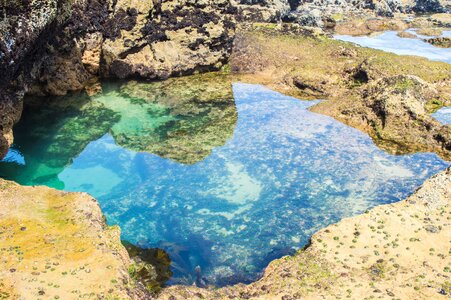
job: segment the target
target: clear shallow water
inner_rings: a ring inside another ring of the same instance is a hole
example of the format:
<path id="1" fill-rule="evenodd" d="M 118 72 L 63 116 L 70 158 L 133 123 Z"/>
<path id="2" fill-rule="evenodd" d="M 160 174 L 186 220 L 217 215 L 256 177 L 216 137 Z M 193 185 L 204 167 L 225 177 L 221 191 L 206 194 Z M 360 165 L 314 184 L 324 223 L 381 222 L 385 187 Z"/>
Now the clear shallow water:
<path id="1" fill-rule="evenodd" d="M 112 87 L 99 97 L 79 103 L 79 99 L 63 113 L 45 109 L 17 126 L 16 143 L 5 163 L 0 164 L 0 175 L 27 184 L 44 184 L 69 191 L 87 191 L 98 199 L 109 223 L 121 225 L 123 239 L 141 246 L 160 247 L 168 251 L 173 261 L 174 276 L 172 283 L 192 283 L 195 279 L 194 267 L 200 265 L 204 277 L 211 283 L 218 285 L 255 280 L 268 262 L 305 245 L 314 232 L 345 217 L 361 213 L 373 206 L 397 201 L 412 193 L 427 178 L 449 165 L 434 154 L 426 153 L 402 156 L 389 155 L 376 147 L 368 136 L 329 117 L 313 113 L 306 109 L 316 102 L 301 101 L 272 91 L 261 86 L 242 84 L 233 84 L 233 97 L 227 82 L 213 83 L 207 81 L 207 87 L 223 91 L 215 96 L 203 85 L 186 95 L 178 92 L 180 105 L 174 103 L 174 86 L 129 85 L 124 88 Z M 54 121 L 58 114 L 62 114 L 61 122 Z"/>
<path id="2" fill-rule="evenodd" d="M 432 118 L 433 117 L 437 120 L 443 124 L 451 124 L 451 107 L 443 107 L 432 114 Z"/>
<path id="3" fill-rule="evenodd" d="M 422 36 L 418 36 L 419 39 L 404 38 L 398 37 L 396 31 L 387 31 L 378 35 L 366 36 L 360 36 L 338 35 L 333 36 L 335 39 L 355 43 L 361 46 L 377 49 L 402 55 L 413 55 L 425 57 L 431 60 L 441 61 L 451 63 L 451 49 L 437 47 L 421 40 Z M 443 36 L 451 36 L 451 31 L 444 31 Z M 415 33 L 415 30 L 410 30 L 409 33 Z"/>

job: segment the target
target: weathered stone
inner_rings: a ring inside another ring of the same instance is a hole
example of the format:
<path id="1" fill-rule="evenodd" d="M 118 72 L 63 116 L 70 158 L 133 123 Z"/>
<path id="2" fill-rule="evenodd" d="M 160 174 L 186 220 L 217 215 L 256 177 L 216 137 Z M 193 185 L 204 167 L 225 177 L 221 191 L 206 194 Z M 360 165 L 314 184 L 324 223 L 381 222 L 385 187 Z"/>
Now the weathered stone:
<path id="1" fill-rule="evenodd" d="M 261 279 L 248 285 L 241 284 L 217 289 L 201 289 L 190 286 L 172 286 L 164 289 L 157 299 L 171 299 L 171 297 L 187 299 L 226 299 L 243 298 L 244 294 L 250 299 L 333 299 L 342 298 L 363 299 L 372 294 L 411 299 L 424 297 L 437 299 L 446 298 L 438 293 L 441 289 L 449 289 L 446 276 L 442 276 L 444 259 L 448 253 L 449 243 L 446 230 L 431 234 L 424 230 L 416 230 L 422 226 L 422 219 L 427 216 L 434 220 L 435 225 L 445 226 L 448 222 L 447 216 L 450 211 L 451 191 L 451 168 L 444 171 L 426 181 L 420 189 L 407 199 L 394 204 L 378 206 L 361 215 L 345 219 L 318 232 L 312 236 L 310 245 L 293 256 L 283 257 L 270 263 Z M 432 244 L 435 252 L 444 256 L 429 255 Z M 359 237 L 352 235 L 356 228 L 359 228 Z M 383 230 L 372 230 L 383 225 Z M 425 259 L 428 263 L 422 264 Z"/>
<path id="2" fill-rule="evenodd" d="M 425 41 L 435 46 L 445 48 L 451 48 L 451 38 L 447 37 L 439 37 L 435 38 L 427 39 Z"/>

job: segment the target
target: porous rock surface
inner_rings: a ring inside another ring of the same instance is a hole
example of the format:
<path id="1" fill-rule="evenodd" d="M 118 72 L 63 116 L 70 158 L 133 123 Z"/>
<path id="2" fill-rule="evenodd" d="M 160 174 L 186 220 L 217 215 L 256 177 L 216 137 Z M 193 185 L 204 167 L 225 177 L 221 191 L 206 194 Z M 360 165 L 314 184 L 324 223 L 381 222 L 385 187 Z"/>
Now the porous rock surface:
<path id="1" fill-rule="evenodd" d="M 132 263 L 127 252 L 120 242 L 120 231 L 118 227 L 107 227 L 97 201 L 86 194 L 61 192 L 45 187 L 23 187 L 8 181 L 0 180 L 0 196 L 2 207 L 0 214 L 0 299 L 74 299 L 78 298 L 105 299 L 143 299 L 146 295 L 143 288 L 136 284 L 129 275 L 128 268 Z"/>

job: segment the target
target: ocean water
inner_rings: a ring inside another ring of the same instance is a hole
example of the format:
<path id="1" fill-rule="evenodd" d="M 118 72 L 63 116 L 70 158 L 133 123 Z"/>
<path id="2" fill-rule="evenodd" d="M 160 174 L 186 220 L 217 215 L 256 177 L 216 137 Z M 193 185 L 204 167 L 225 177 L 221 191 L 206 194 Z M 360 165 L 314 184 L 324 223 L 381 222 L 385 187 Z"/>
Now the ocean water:
<path id="1" fill-rule="evenodd" d="M 395 202 L 411 194 L 426 179 L 450 165 L 434 154 L 427 153 L 399 156 L 390 155 L 376 147 L 368 136 L 329 117 L 311 112 L 307 109 L 317 102 L 300 100 L 277 93 L 262 86 L 231 82 L 226 79 L 206 80 L 201 77 L 193 84 L 178 78 L 165 83 L 143 83 L 113 84 L 104 88 L 103 94 L 90 98 L 84 95 L 75 95 L 65 101 L 51 99 L 46 107 L 34 106 L 32 98 L 26 106 L 23 121 L 15 128 L 16 143 L 0 166 L 0 176 L 27 185 L 42 184 L 68 191 L 88 192 L 98 199 L 109 224 L 119 224 L 123 239 L 141 247 L 159 247 L 167 251 L 171 257 L 174 276 L 169 283 L 192 284 L 196 279 L 195 266 L 200 266 L 203 280 L 218 286 L 257 279 L 268 262 L 303 247 L 314 232 L 343 218 L 358 214 L 377 205 Z"/>
<path id="2" fill-rule="evenodd" d="M 335 39 L 354 43 L 364 47 L 372 48 L 394 53 L 401 55 L 414 55 L 424 57 L 433 60 L 451 63 L 451 49 L 436 47 L 422 40 L 424 38 L 432 38 L 419 35 L 417 35 L 418 39 L 406 38 L 397 37 L 397 31 L 387 31 L 380 34 L 368 36 L 360 36 L 338 35 L 333 36 Z M 451 36 L 451 31 L 444 31 L 442 36 Z M 416 34 L 415 30 L 410 29 L 408 32 Z"/>

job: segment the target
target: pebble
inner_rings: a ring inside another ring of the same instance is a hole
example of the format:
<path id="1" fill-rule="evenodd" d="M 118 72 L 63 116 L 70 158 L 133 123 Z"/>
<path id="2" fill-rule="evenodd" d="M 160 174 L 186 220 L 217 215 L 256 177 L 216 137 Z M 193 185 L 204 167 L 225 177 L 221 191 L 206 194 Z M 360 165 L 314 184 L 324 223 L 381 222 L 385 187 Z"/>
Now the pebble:
<path id="1" fill-rule="evenodd" d="M 427 225 L 423 228 L 427 231 L 431 233 L 436 233 L 440 232 L 440 229 L 438 227 L 431 225 Z"/>

